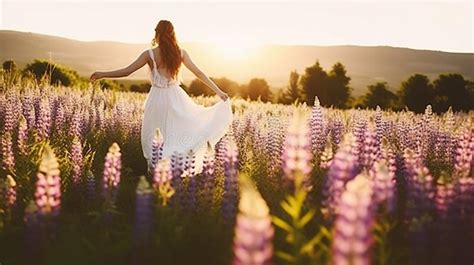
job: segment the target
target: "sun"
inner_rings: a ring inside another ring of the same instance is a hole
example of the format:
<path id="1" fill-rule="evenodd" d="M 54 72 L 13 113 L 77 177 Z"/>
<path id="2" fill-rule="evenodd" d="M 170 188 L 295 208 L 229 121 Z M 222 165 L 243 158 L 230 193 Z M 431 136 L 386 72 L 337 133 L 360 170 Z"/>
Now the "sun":
<path id="1" fill-rule="evenodd" d="M 219 55 L 225 57 L 223 58 L 231 59 L 235 60 L 248 58 L 250 56 L 254 53 L 259 45 L 257 41 L 245 40 L 222 39 L 215 42 L 216 46 L 216 50 L 219 54 Z"/>

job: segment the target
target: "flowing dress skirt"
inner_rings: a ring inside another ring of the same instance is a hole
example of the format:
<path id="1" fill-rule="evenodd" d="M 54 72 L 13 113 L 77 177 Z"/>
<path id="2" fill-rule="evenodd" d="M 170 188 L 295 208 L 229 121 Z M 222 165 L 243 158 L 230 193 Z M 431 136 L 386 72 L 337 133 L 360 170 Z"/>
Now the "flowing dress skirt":
<path id="1" fill-rule="evenodd" d="M 151 162 L 152 144 L 156 132 L 156 128 L 159 128 L 163 136 L 163 157 L 170 157 L 175 152 L 181 153 L 185 155 L 191 150 L 195 153 L 195 169 L 196 173 L 202 172 L 202 167 L 204 155 L 207 149 L 207 142 L 209 141 L 213 147 L 228 131 L 232 122 L 233 118 L 230 99 L 223 101 L 221 100 L 213 105 L 207 107 L 197 104 L 193 100 L 178 84 L 163 88 L 152 86 L 145 100 L 141 132 L 141 142 L 144 156 L 149 166 Z"/>

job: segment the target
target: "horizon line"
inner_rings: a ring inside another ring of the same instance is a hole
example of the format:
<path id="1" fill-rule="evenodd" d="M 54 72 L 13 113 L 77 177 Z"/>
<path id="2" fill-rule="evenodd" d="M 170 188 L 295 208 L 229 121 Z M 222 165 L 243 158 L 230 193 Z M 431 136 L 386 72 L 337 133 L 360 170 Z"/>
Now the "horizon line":
<path id="1" fill-rule="evenodd" d="M 318 44 L 300 43 L 296 44 L 284 43 L 263 42 L 255 45 L 256 46 L 279 46 L 320 47 L 340 47 L 344 46 L 361 47 L 367 47 L 374 48 L 381 47 L 394 48 L 416 50 L 423 51 L 442 52 L 446 53 L 463 54 L 470 54 L 474 55 L 474 51 L 456 51 L 438 50 L 426 48 L 407 47 L 399 46 L 394 46 L 383 44 L 372 45 L 352 44 Z M 92 43 L 96 42 L 109 42 L 125 44 L 132 45 L 143 45 L 148 44 L 145 42 L 129 42 L 114 40 L 87 40 L 69 37 L 70 36 L 54 35 L 47 33 L 36 32 L 30 31 L 25 31 L 13 29 L 9 29 L 1 28 L 0 31 L 10 31 L 14 32 L 35 34 L 40 35 L 59 38 L 75 41 Z M 188 43 L 201 44 L 218 45 L 218 43 L 207 41 L 182 40 L 177 42 L 185 44 Z"/>

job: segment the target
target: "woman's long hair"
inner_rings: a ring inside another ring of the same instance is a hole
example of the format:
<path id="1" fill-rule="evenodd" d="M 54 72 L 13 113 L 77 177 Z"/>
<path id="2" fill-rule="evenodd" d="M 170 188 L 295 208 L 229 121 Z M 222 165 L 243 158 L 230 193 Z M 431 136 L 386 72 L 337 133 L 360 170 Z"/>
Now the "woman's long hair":
<path id="1" fill-rule="evenodd" d="M 166 20 L 160 20 L 155 29 L 155 37 L 152 41 L 152 45 L 155 45 L 156 41 L 154 40 L 158 39 L 159 48 L 162 62 L 165 66 L 172 78 L 176 77 L 179 71 L 180 66 L 182 61 L 180 48 L 177 42 L 175 33 L 174 28 L 171 22 Z"/>

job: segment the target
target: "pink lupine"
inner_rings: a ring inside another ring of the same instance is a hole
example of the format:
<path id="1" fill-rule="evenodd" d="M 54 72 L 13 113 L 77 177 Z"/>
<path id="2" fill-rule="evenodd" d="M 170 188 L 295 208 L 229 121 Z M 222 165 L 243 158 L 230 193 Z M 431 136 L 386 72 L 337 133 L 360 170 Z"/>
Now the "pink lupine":
<path id="1" fill-rule="evenodd" d="M 458 142 L 458 146 L 456 150 L 454 166 L 454 174 L 457 178 L 461 178 L 468 177 L 470 174 L 471 169 L 471 165 L 473 161 L 473 156 L 474 140 L 474 136 L 471 135 L 471 132 L 466 130 L 464 133 L 462 133 Z"/>
<path id="2" fill-rule="evenodd" d="M 395 181 L 394 176 L 390 173 L 388 163 L 385 159 L 380 159 L 382 160 L 375 161 L 369 174 L 371 178 L 373 187 L 375 203 L 385 205 L 389 211 L 393 211 L 395 204 Z"/>
<path id="3" fill-rule="evenodd" d="M 120 149 L 117 143 L 113 143 L 109 149 L 107 154 L 105 158 L 105 161 L 103 173 L 103 191 L 107 194 L 111 195 L 113 197 L 110 199 L 114 200 L 117 189 L 120 182 L 122 165 L 121 158 L 121 154 Z"/>
<path id="4" fill-rule="evenodd" d="M 372 233 L 374 222 L 374 206 L 372 186 L 366 175 L 360 174 L 352 180 L 347 183 L 346 188 L 341 197 L 334 226 L 334 233 L 332 243 L 332 260 L 331 264 L 336 265 L 367 265 L 371 264 L 371 249 L 374 241 Z"/>
<path id="5" fill-rule="evenodd" d="M 11 208 L 15 203 L 17 199 L 17 186 L 16 182 L 12 176 L 8 174 L 6 177 L 4 185 L 3 195 L 3 199 L 5 203 L 7 208 Z"/>
<path id="6" fill-rule="evenodd" d="M 37 114 L 37 119 L 35 123 L 36 127 L 38 131 L 38 136 L 40 140 L 44 140 L 48 138 L 50 134 L 51 124 L 51 112 L 49 102 L 45 99 L 43 99 L 39 101 L 39 111 Z"/>
<path id="7" fill-rule="evenodd" d="M 1 137 L 1 142 L 2 162 L 2 168 L 8 172 L 13 172 L 14 170 L 16 160 L 13 152 L 13 148 L 12 137 L 11 132 L 7 131 Z"/>
<path id="8" fill-rule="evenodd" d="M 173 178 L 171 160 L 167 158 L 158 161 L 157 165 L 155 167 L 153 177 L 153 187 L 158 193 L 162 201 L 162 205 L 165 206 L 167 205 L 171 197 L 174 195 L 175 191 L 171 185 L 171 182 Z"/>
<path id="9" fill-rule="evenodd" d="M 53 151 L 49 145 L 46 145 L 44 150 L 37 175 L 36 189 L 34 197 L 35 197 L 35 202 L 39 212 L 44 215 L 55 215 L 59 214 L 61 199 L 61 194 L 60 175 L 59 164 Z"/>
<path id="10" fill-rule="evenodd" d="M 19 153 L 19 154 L 24 155 L 26 155 L 28 152 L 27 144 L 28 136 L 28 127 L 27 122 L 24 116 L 22 115 L 21 114 L 20 118 L 18 130 L 17 145 Z"/>
<path id="11" fill-rule="evenodd" d="M 272 241 L 274 234 L 274 228 L 272 227 L 271 218 L 269 214 L 269 209 L 266 203 L 255 188 L 243 186 L 241 193 L 241 198 L 239 204 L 239 211 L 235 226 L 235 233 L 233 247 L 234 258 L 232 264 L 235 265 L 267 265 L 271 264 L 273 249 Z"/>

